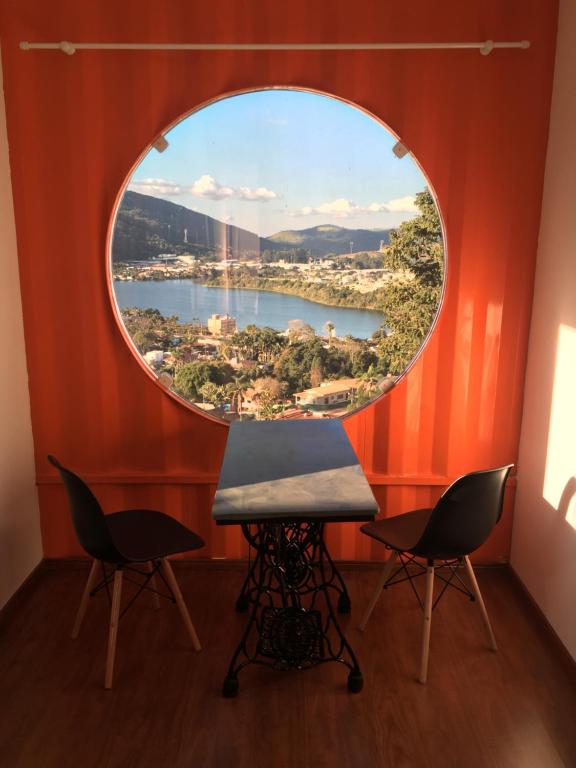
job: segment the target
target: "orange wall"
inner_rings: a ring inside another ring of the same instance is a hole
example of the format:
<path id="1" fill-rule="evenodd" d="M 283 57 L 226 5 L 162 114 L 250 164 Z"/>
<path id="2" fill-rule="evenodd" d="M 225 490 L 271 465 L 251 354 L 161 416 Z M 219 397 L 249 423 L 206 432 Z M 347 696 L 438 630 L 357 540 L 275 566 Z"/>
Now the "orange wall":
<path id="1" fill-rule="evenodd" d="M 399 134 L 421 162 L 438 195 L 447 228 L 449 268 L 445 304 L 431 343 L 401 384 L 380 403 L 347 420 L 346 427 L 386 515 L 434 500 L 448 481 L 464 471 L 516 461 L 528 330 L 547 133 L 557 8 L 552 0 L 445 0 L 414 0 L 407 6 L 363 0 L 293 0 L 289 3 L 181 0 L 80 3 L 70 0 L 12 0 L 3 2 L 2 49 L 30 387 L 45 555 L 64 556 L 79 553 L 60 487 L 44 460 L 51 451 L 94 483 L 105 508 L 144 505 L 160 507 L 197 529 L 209 544 L 202 556 L 237 557 L 246 553 L 237 530 L 212 526 L 208 513 L 226 438 L 226 429 L 190 411 L 163 394 L 136 362 L 117 329 L 106 289 L 106 231 L 115 196 L 136 158 L 162 127 L 197 104 L 231 90 L 275 84 L 317 88 L 354 101 L 382 118 Z M 334 42 L 479 40 L 487 37 L 499 40 L 531 39 L 530 51 L 496 51 L 486 58 L 473 51 L 429 52 L 181 52 L 81 52 L 71 57 L 55 52 L 21 52 L 19 40 L 218 42 Z M 329 534 L 336 557 L 366 559 L 377 555 L 370 542 L 349 526 L 333 526 Z M 505 519 L 479 558 L 494 561 L 508 556 L 513 487 L 509 490 Z"/>

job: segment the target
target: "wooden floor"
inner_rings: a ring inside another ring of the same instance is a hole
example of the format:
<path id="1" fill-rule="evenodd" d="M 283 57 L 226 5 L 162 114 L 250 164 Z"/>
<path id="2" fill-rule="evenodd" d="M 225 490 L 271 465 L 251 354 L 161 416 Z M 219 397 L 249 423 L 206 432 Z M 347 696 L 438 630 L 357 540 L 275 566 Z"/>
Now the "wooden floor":
<path id="1" fill-rule="evenodd" d="M 205 650 L 198 654 L 189 649 L 176 607 L 165 603 L 160 611 L 153 611 L 151 597 L 144 594 L 121 622 L 114 690 L 107 692 L 102 687 L 106 637 L 107 605 L 102 594 L 91 601 L 85 625 L 77 642 L 68 638 L 88 567 L 80 564 L 48 566 L 0 620 L 0 766 L 14 768 L 192 768 L 259 768 L 383 768 L 389 767 L 548 768 L 576 766 L 576 691 L 571 671 L 506 568 L 479 571 L 479 580 L 501 649 L 496 655 L 487 649 L 477 608 L 456 592 L 446 595 L 433 615 L 428 686 L 416 683 L 421 617 L 405 583 L 385 592 L 363 636 L 356 628 L 378 574 L 370 569 L 344 570 L 353 603 L 353 614 L 342 622 L 364 668 L 365 688 L 358 696 L 347 693 L 345 669 L 331 664 L 302 673 L 277 673 L 255 667 L 242 672 L 239 698 L 225 701 L 219 692 L 229 657 L 246 620 L 232 608 L 243 577 L 239 567 L 186 566 L 175 569 Z"/>

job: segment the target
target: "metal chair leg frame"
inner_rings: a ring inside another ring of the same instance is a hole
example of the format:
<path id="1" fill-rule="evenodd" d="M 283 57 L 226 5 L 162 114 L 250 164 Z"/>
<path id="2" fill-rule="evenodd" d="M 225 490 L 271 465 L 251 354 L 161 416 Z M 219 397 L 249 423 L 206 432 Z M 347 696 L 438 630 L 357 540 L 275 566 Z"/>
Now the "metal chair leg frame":
<path id="1" fill-rule="evenodd" d="M 91 592 L 94 586 L 97 576 L 99 561 L 94 559 L 92 563 L 88 578 L 84 590 L 71 634 L 71 639 L 76 639 L 78 638 L 81 627 L 86 611 Z"/>
<path id="2" fill-rule="evenodd" d="M 398 557 L 398 552 L 393 550 L 382 571 L 376 588 L 359 627 L 361 631 L 365 630 L 367 623 L 380 597 L 385 586 L 392 574 L 394 566 Z"/>
<path id="3" fill-rule="evenodd" d="M 493 651 L 497 651 L 498 648 L 488 615 L 472 566 L 468 556 L 465 556 L 464 560 L 469 580 L 485 626 L 489 639 L 490 646 Z"/>
<path id="4" fill-rule="evenodd" d="M 155 573 L 154 563 L 150 560 L 147 564 L 147 570 L 152 574 L 150 577 L 150 583 L 152 587 L 152 603 L 155 610 L 160 610 L 160 601 L 158 593 L 156 580 Z"/>

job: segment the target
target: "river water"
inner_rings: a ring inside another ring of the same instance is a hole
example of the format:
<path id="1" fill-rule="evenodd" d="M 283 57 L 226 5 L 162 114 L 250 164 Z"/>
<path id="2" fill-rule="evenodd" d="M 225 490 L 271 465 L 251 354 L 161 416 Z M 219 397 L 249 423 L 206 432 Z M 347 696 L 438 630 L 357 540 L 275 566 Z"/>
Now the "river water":
<path id="1" fill-rule="evenodd" d="M 285 331 L 290 320 L 299 319 L 310 325 L 320 335 L 326 334 L 325 324 L 331 321 L 338 336 L 350 335 L 357 338 L 367 338 L 384 323 L 384 317 L 380 312 L 367 310 L 328 306 L 292 295 L 247 289 L 231 289 L 204 286 L 191 280 L 166 280 L 162 281 L 114 281 L 115 294 L 120 309 L 131 307 L 158 309 L 164 316 L 176 315 L 183 322 L 190 322 L 196 317 L 204 323 L 212 313 L 231 315 L 236 318 L 238 328 L 242 329 L 251 323 L 261 327 L 267 326 L 279 331 Z"/>

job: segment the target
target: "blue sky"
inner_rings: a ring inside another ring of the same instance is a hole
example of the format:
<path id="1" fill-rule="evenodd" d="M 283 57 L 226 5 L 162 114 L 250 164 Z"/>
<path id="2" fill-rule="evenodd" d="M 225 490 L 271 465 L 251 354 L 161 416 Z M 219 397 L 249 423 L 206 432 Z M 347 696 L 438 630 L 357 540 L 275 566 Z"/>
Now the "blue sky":
<path id="1" fill-rule="evenodd" d="M 170 144 L 163 154 L 151 149 L 132 176 L 129 188 L 174 202 L 263 235 L 269 235 L 284 229 L 302 229 L 323 224 L 332 224 L 353 228 L 390 228 L 416 215 L 412 196 L 426 186 L 426 179 L 409 155 L 400 160 L 391 153 L 396 139 L 379 123 L 358 109 L 332 98 L 302 91 L 284 90 L 266 90 L 222 99 L 186 118 L 165 135 Z"/>

